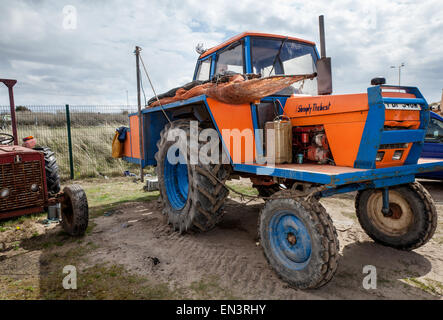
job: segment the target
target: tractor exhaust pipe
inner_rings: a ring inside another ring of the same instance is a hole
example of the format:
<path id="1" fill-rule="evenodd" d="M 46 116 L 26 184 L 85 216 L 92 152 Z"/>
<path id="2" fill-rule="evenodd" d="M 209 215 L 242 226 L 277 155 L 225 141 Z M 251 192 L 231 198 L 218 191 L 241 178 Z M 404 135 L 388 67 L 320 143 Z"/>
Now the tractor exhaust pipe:
<path id="1" fill-rule="evenodd" d="M 324 17 L 325 16 L 321 15 L 319 17 L 319 26 L 320 40 L 321 58 L 326 58 L 326 54 L 325 39 L 324 21 Z"/>
<path id="2" fill-rule="evenodd" d="M 12 129 L 14 140 L 14 145 L 18 145 L 17 123 L 16 118 L 15 107 L 13 89 L 14 86 L 17 82 L 17 80 L 9 79 L 0 79 L 0 83 L 4 83 L 7 86 L 9 95 L 10 107 L 11 121 Z"/>
<path id="3" fill-rule="evenodd" d="M 331 62 L 331 58 L 326 56 L 325 36 L 324 23 L 324 16 L 320 14 L 319 19 L 320 45 L 321 56 L 319 60 L 318 58 L 316 65 L 317 69 L 318 95 L 328 95 L 332 93 L 332 79 Z"/>

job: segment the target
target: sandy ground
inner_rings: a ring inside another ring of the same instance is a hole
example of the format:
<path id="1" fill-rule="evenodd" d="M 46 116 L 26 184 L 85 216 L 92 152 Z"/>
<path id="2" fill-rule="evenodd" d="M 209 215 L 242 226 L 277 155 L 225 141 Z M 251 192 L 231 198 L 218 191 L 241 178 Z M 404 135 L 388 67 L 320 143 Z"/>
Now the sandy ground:
<path id="1" fill-rule="evenodd" d="M 439 182 L 425 182 L 425 186 L 430 190 L 436 202 L 440 220 L 436 234 L 426 245 L 412 252 L 403 252 L 376 244 L 363 232 L 356 219 L 354 209 L 354 193 L 321 200 L 334 221 L 340 241 L 340 258 L 338 271 L 330 283 L 317 290 L 296 290 L 289 287 L 277 277 L 264 258 L 261 247 L 257 242 L 257 218 L 263 202 L 245 204 L 236 199 L 228 199 L 225 208 L 226 213 L 222 222 L 210 232 L 179 235 L 171 230 L 161 213 L 161 204 L 156 200 L 148 202 L 131 202 L 122 204 L 109 216 L 100 216 L 93 220 L 96 224 L 93 230 L 83 241 L 95 243 L 94 250 L 88 253 L 88 262 L 90 266 L 103 263 L 121 264 L 131 273 L 168 284 L 172 287 L 183 287 L 204 279 L 215 279 L 219 287 L 230 291 L 228 297 L 225 291 L 213 294 L 211 298 L 280 299 L 442 299 L 443 273 L 443 184 Z M 51 254 L 49 249 L 42 252 L 30 250 L 13 259 L 10 253 L 0 253 L 0 264 L 4 269 L 26 270 L 37 273 L 45 256 Z M 374 265 L 377 271 L 377 289 L 366 290 L 362 286 L 364 265 Z M 4 265 L 13 263 L 9 268 Z"/>

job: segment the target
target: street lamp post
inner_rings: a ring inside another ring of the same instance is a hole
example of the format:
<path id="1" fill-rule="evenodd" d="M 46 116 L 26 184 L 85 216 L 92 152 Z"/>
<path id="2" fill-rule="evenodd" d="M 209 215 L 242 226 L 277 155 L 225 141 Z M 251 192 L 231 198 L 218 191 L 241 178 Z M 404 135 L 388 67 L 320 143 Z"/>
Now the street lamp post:
<path id="1" fill-rule="evenodd" d="M 398 86 L 400 86 L 401 76 L 401 68 L 405 66 L 405 65 L 406 64 L 402 63 L 398 66 L 392 66 L 389 68 L 398 68 Z"/>

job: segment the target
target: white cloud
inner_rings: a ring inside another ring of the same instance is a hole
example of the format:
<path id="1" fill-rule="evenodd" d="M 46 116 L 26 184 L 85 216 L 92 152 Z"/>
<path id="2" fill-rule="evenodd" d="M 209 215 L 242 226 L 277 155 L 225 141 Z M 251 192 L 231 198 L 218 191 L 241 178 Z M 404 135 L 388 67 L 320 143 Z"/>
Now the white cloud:
<path id="1" fill-rule="evenodd" d="M 418 86 L 429 102 L 440 99 L 442 86 L 441 76 L 443 69 L 443 47 L 440 33 L 443 28 L 443 11 L 439 0 L 420 1 L 384 1 L 370 4 L 366 1 L 268 1 L 264 0 L 186 1 L 72 1 L 65 3 L 58 1 L 0 1 L 0 76 L 19 79 L 15 91 L 17 104 L 87 104 L 126 103 L 126 90 L 128 90 L 131 102 L 135 103 L 135 70 L 134 45 L 140 45 L 143 49 L 142 54 L 158 93 L 191 80 L 197 56 L 194 50 L 196 44 L 203 41 L 207 48 L 247 29 L 295 36 L 318 42 L 318 15 L 325 14 L 327 52 L 333 61 L 334 89 L 336 93 L 364 92 L 373 76 L 385 75 L 389 83 L 397 83 L 399 74 L 389 66 L 405 63 L 406 67 L 402 69 L 402 84 Z M 77 10 L 77 30 L 63 30 L 63 5 L 73 5 Z M 0 104 L 7 103 L 6 91 L 0 91 Z M 145 80 L 146 94 L 151 96 L 150 88 Z"/>

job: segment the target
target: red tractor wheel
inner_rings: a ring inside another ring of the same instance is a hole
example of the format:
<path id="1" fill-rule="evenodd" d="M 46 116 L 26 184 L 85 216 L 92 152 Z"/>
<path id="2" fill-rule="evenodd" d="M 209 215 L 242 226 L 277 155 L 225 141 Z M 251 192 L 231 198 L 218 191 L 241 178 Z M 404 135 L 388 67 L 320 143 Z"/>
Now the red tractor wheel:
<path id="1" fill-rule="evenodd" d="M 64 194 L 63 198 L 61 202 L 61 224 L 65 232 L 66 232 L 72 236 L 79 236 L 84 234 L 87 228 L 88 224 L 89 217 L 88 210 L 88 204 L 86 195 L 83 189 L 78 185 L 72 185 L 66 186 L 63 190 Z"/>

